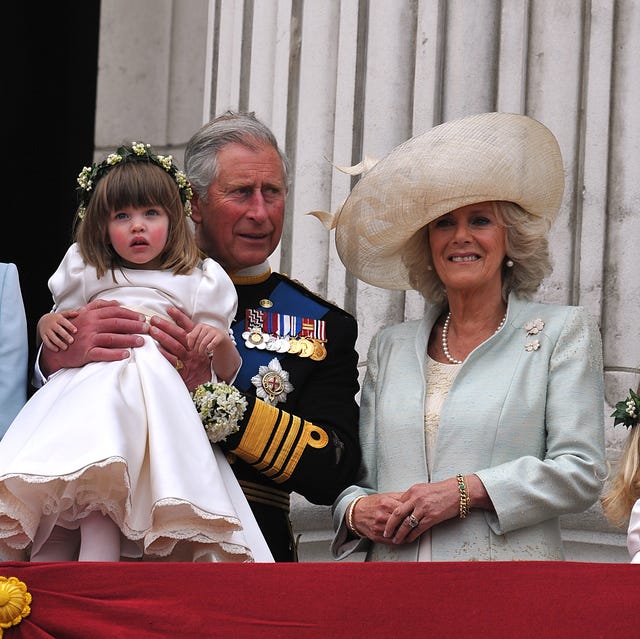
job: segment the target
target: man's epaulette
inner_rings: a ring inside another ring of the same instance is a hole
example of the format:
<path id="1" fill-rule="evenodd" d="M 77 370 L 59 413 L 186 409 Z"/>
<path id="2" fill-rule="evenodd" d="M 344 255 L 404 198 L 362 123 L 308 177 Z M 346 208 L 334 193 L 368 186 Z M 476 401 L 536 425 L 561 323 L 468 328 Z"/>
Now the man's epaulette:
<path id="1" fill-rule="evenodd" d="M 353 318 L 353 315 L 349 313 L 335 303 L 324 298 L 305 286 L 301 281 L 291 278 L 287 275 L 277 272 L 273 272 L 273 275 L 278 278 L 280 282 L 284 282 L 314 301 L 347 317 Z"/>

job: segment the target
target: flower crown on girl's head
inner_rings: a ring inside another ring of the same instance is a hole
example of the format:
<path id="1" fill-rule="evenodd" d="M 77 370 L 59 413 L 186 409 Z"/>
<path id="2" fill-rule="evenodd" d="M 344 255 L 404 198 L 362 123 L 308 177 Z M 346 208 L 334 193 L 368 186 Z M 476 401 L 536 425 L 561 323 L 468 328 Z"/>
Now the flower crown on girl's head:
<path id="1" fill-rule="evenodd" d="M 614 419 L 614 426 L 621 423 L 630 428 L 637 426 L 640 420 L 640 396 L 630 389 L 629 391 L 630 395 L 625 399 L 618 402 L 615 406 L 615 411 L 610 415 L 616 419 Z"/>
<path id="2" fill-rule="evenodd" d="M 102 162 L 91 166 L 83 168 L 77 179 L 78 185 L 78 219 L 84 219 L 86 208 L 91 197 L 93 189 L 99 180 L 105 176 L 116 164 L 129 162 L 145 162 L 154 164 L 165 170 L 175 181 L 178 187 L 186 215 L 191 216 L 191 200 L 193 193 L 185 173 L 174 164 L 172 155 L 156 155 L 151 149 L 151 145 L 140 142 L 134 142 L 129 146 L 121 146 L 112 153 Z"/>

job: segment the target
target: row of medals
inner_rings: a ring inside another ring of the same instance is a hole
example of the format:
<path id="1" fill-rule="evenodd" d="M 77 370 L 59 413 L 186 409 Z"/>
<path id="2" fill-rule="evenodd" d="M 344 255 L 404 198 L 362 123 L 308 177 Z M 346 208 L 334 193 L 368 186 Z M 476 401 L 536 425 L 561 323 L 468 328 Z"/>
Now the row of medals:
<path id="1" fill-rule="evenodd" d="M 301 336 L 292 337 L 288 336 L 282 336 L 265 333 L 258 327 L 254 327 L 249 331 L 244 332 L 242 336 L 245 341 L 246 348 L 253 348 L 281 353 L 295 354 L 301 357 L 307 357 L 318 362 L 326 358 L 327 352 L 323 340 L 316 338 Z"/>

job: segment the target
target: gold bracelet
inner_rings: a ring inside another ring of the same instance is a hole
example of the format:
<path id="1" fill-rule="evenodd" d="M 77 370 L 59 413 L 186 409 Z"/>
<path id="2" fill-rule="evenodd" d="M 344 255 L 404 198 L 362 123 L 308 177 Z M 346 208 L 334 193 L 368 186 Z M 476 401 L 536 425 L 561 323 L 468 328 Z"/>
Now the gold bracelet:
<path id="1" fill-rule="evenodd" d="M 459 502 L 459 516 L 462 520 L 468 515 L 470 503 L 463 475 L 459 473 L 456 476 L 458 487 L 460 495 Z"/>
<path id="2" fill-rule="evenodd" d="M 368 495 L 360 495 L 353 500 L 349 505 L 346 512 L 346 524 L 349 531 L 355 536 L 361 538 L 365 537 L 357 529 L 353 521 L 353 515 L 355 507 L 358 501 L 367 496 Z"/>

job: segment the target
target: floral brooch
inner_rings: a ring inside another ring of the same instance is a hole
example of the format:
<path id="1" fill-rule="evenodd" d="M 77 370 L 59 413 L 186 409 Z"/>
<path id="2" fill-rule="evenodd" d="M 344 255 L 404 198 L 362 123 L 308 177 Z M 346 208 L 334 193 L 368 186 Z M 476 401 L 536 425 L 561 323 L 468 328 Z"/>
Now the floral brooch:
<path id="1" fill-rule="evenodd" d="M 527 332 L 528 337 L 537 335 L 541 332 L 545 325 L 545 323 L 541 318 L 537 318 L 526 323 L 524 327 Z M 530 352 L 535 351 L 539 349 L 540 343 L 538 339 L 534 339 L 529 341 L 525 344 L 525 351 Z"/>

